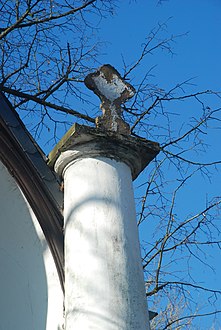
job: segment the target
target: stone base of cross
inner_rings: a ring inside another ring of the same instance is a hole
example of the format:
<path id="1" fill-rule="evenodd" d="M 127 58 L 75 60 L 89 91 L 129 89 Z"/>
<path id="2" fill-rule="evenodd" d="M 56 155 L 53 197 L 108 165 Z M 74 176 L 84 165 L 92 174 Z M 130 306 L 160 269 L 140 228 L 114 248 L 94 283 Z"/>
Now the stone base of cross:
<path id="1" fill-rule="evenodd" d="M 116 116 L 113 121 L 110 121 L 108 111 L 102 116 L 96 117 L 95 121 L 97 129 L 98 128 L 103 129 L 111 131 L 115 131 L 117 133 L 125 135 L 130 135 L 130 126 L 121 118 Z"/>

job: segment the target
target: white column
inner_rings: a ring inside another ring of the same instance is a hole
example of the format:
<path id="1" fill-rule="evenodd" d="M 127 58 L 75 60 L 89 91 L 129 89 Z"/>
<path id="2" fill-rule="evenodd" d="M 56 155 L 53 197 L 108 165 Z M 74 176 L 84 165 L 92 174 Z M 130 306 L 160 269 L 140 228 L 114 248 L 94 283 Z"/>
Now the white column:
<path id="1" fill-rule="evenodd" d="M 84 158 L 71 159 L 68 151 L 64 151 L 57 159 L 55 167 L 58 172 L 63 173 L 64 183 L 64 210 L 65 260 L 65 296 L 66 330 L 145 330 L 149 329 L 149 323 L 139 245 L 138 233 L 136 223 L 135 207 L 130 167 L 124 163 L 106 157 Z"/>

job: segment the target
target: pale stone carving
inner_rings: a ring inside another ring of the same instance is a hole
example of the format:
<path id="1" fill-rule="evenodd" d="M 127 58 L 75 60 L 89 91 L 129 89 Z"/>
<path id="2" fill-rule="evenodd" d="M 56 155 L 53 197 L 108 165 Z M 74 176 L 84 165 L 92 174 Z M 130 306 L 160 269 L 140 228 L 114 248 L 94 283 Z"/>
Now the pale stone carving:
<path id="1" fill-rule="evenodd" d="M 88 75 L 85 79 L 85 85 L 95 93 L 99 97 L 102 102 L 100 106 L 104 115 L 96 118 L 96 123 L 97 127 L 102 128 L 113 131 L 120 134 L 130 134 L 130 128 L 128 124 L 122 119 L 122 111 L 121 104 L 125 103 L 129 99 L 135 95 L 135 89 L 129 83 L 125 82 L 116 69 L 110 65 L 106 64 L 101 67 L 95 72 Z"/>

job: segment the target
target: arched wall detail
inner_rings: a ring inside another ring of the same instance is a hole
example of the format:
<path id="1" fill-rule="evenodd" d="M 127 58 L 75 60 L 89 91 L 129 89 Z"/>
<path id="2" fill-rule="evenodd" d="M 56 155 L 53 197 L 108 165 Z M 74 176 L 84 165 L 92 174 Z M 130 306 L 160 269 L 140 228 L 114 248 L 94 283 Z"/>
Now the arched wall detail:
<path id="1" fill-rule="evenodd" d="M 0 329 L 15 330 L 41 330 L 62 329 L 63 301 L 63 295 L 55 263 L 43 232 L 30 206 L 17 184 L 4 165 L 0 161 L 0 223 L 1 227 L 0 234 L 0 304 L 0 314 L 1 322 Z"/>
<path id="2" fill-rule="evenodd" d="M 8 170 L 19 186 L 32 209 L 40 225 L 49 246 L 55 262 L 62 289 L 64 289 L 64 271 L 63 232 L 62 228 L 63 224 L 63 217 L 55 202 L 46 187 L 42 179 L 33 163 L 28 156 L 26 150 L 24 150 L 21 144 L 12 132 L 11 128 L 19 130 L 26 133 L 25 139 L 29 139 L 28 135 L 25 131 L 25 127 L 16 115 L 11 105 L 1 92 L 0 96 L 1 106 L 1 112 L 7 115 L 10 111 L 12 114 L 12 123 L 7 123 L 6 119 L 1 114 L 0 119 L 0 160 Z M 39 155 L 36 151 L 36 160 Z M 31 158 L 35 158 L 34 154 Z"/>

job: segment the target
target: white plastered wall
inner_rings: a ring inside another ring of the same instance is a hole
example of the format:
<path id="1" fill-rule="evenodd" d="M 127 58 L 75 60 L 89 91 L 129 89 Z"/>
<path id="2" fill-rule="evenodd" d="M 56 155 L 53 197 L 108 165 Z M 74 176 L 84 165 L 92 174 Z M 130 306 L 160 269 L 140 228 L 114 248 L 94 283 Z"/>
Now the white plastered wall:
<path id="1" fill-rule="evenodd" d="M 15 181 L 0 161 L 0 330 L 58 330 L 62 329 L 63 319 L 63 296 L 58 276 L 54 262 L 46 240 L 36 218 L 26 200 Z"/>

